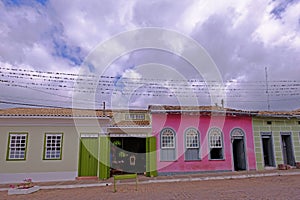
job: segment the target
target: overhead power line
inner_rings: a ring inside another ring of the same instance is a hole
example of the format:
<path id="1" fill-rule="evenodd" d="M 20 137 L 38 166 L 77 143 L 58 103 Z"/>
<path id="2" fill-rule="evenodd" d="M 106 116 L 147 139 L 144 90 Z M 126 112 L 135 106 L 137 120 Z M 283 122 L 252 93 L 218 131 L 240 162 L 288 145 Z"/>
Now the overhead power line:
<path id="1" fill-rule="evenodd" d="M 4 88 L 17 88 L 27 89 L 60 98 L 68 99 L 67 101 L 75 100 L 84 104 L 85 96 L 95 95 L 95 102 L 100 104 L 104 96 L 119 95 L 125 96 L 148 97 L 181 97 L 188 98 L 193 97 L 207 99 L 212 95 L 216 97 L 223 97 L 223 94 L 226 94 L 226 98 L 232 102 L 266 102 L 265 98 L 267 97 L 268 108 L 271 101 L 280 101 L 293 100 L 300 97 L 300 80 L 269 80 L 266 73 L 266 81 L 225 81 L 222 85 L 215 81 L 207 82 L 201 79 L 176 80 L 164 79 L 134 78 L 124 78 L 124 77 L 89 74 L 79 74 L 32 70 L 0 67 L 0 85 Z M 33 97 L 31 101 L 40 101 Z M 69 95 L 74 93 L 79 94 L 74 96 Z"/>
<path id="2" fill-rule="evenodd" d="M 4 101 L 0 100 L 0 103 L 4 104 L 15 105 L 29 106 L 34 107 L 38 107 L 53 108 L 67 108 L 69 107 L 64 107 L 53 105 L 36 104 L 25 103 L 10 101 Z M 69 108 L 71 108 L 70 106 Z"/>

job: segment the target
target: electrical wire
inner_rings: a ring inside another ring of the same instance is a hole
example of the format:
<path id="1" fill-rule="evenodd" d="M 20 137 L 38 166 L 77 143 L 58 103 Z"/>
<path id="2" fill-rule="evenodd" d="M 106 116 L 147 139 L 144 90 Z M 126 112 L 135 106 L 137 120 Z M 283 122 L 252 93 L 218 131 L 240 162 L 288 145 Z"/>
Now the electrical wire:
<path id="1" fill-rule="evenodd" d="M 281 98 L 284 97 L 296 97 L 300 96 L 300 80 L 278 80 L 268 81 L 270 87 L 266 90 L 264 81 L 228 81 L 224 83 L 225 88 L 215 81 L 206 81 L 198 79 L 182 80 L 155 79 L 139 78 L 123 78 L 116 76 L 106 76 L 104 75 L 98 76 L 91 74 L 80 74 L 32 70 L 0 67 L 0 84 L 5 87 L 19 87 L 25 89 L 29 89 L 38 92 L 61 98 L 74 99 L 75 97 L 58 94 L 65 92 L 83 94 L 93 94 L 103 96 L 114 95 L 156 97 L 181 97 L 188 98 L 192 97 L 203 98 L 208 98 L 212 95 L 216 97 L 223 97 L 222 94 L 211 94 L 211 92 L 221 92 L 225 93 L 228 99 L 234 99 L 229 102 L 265 102 L 261 98 L 265 97 L 267 92 L 270 97 L 274 97 L 269 101 L 283 101 L 294 100 L 294 98 Z M 245 98 L 249 98 L 252 96 L 259 97 L 261 99 L 252 100 L 242 100 Z M 39 99 L 32 99 L 33 102 Z M 84 101 L 83 98 L 78 101 Z M 78 97 L 83 95 L 76 95 Z M 102 103 L 97 101 L 96 103 Z"/>

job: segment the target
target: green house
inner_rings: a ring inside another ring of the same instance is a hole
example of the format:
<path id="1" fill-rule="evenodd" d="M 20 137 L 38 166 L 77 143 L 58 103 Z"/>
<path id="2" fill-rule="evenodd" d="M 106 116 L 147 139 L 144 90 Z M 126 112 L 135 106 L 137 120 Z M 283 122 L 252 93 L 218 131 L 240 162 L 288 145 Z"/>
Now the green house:
<path id="1" fill-rule="evenodd" d="M 300 160 L 300 110 L 292 112 L 258 112 L 253 118 L 253 128 L 257 169 L 260 170 L 271 168 L 276 168 L 280 164 L 286 164 L 291 166 L 295 166 Z"/>

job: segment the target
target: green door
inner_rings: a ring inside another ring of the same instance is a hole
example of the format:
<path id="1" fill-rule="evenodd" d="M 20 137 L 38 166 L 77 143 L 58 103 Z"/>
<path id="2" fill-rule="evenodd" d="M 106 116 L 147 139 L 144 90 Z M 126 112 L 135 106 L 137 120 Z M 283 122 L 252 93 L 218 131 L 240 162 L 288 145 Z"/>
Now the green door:
<path id="1" fill-rule="evenodd" d="M 99 165 L 99 179 L 108 179 L 110 176 L 110 138 L 106 136 L 100 136 L 99 138 L 100 148 Z"/>
<path id="2" fill-rule="evenodd" d="M 146 138 L 146 176 L 150 177 L 154 177 L 157 176 L 156 161 L 156 137 L 150 137 Z"/>
<path id="3" fill-rule="evenodd" d="M 97 176 L 97 168 L 98 164 L 97 160 L 98 150 L 98 138 L 81 138 L 80 141 L 80 150 L 79 163 L 79 167 L 78 176 Z"/>

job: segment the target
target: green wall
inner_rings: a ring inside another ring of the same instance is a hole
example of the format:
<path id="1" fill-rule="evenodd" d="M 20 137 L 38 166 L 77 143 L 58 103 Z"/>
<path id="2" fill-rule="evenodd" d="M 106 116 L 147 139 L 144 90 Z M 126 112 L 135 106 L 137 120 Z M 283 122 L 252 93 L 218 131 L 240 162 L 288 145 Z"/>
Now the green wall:
<path id="1" fill-rule="evenodd" d="M 275 164 L 276 166 L 283 163 L 283 158 L 282 154 L 281 141 L 280 132 L 291 132 L 295 159 L 296 163 L 300 161 L 300 137 L 299 139 L 300 130 L 299 119 L 276 118 L 253 117 L 253 127 L 255 147 L 256 160 L 257 164 L 257 169 L 260 170 L 264 169 L 263 151 L 262 146 L 261 136 L 261 132 L 272 132 L 274 150 Z M 271 124 L 267 124 L 268 121 L 271 121 Z"/>

